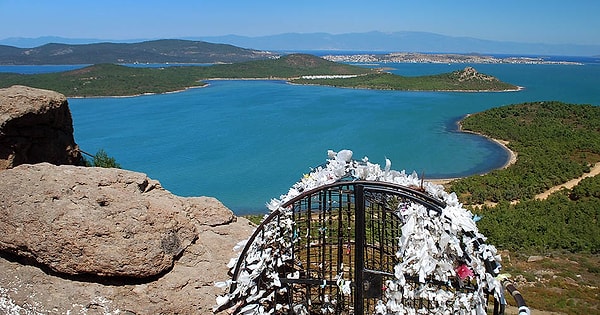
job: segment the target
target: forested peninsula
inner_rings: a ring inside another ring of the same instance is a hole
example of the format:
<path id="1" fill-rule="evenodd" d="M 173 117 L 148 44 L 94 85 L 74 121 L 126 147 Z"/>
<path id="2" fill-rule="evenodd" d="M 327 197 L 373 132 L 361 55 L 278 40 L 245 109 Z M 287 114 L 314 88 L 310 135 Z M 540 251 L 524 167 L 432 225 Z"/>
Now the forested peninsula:
<path id="1" fill-rule="evenodd" d="M 551 195 L 545 200 L 539 200 L 534 197 L 554 186 L 579 177 L 590 170 L 591 166 L 600 162 L 600 107 L 591 105 L 579 105 L 551 101 L 518 104 L 494 108 L 467 116 L 461 123 L 464 130 L 507 141 L 508 147 L 518 155 L 516 163 L 505 169 L 493 171 L 482 176 L 476 175 L 453 181 L 448 190 L 456 192 L 462 202 L 473 205 L 484 205 L 474 210 L 483 216 L 477 227 L 495 244 L 504 249 L 533 251 L 564 250 L 576 252 L 600 253 L 600 177 L 596 176 L 584 179 L 572 189 L 564 189 Z"/>
<path id="2" fill-rule="evenodd" d="M 573 187 L 554 192 L 544 199 L 538 197 L 540 193 L 590 172 L 592 166 L 600 164 L 600 107 L 592 105 L 567 104 L 554 101 L 544 101 L 511 105 L 494 108 L 468 116 L 461 121 L 462 129 L 509 142 L 508 147 L 517 154 L 516 163 L 505 169 L 496 170 L 484 175 L 475 175 L 451 182 L 447 190 L 456 192 L 461 202 L 469 204 L 480 231 L 497 247 L 503 252 L 503 272 L 511 274 L 526 294 L 528 304 L 536 309 L 558 311 L 568 314 L 578 314 L 596 310 L 598 306 L 600 235 L 600 176 L 591 176 L 583 179 Z"/>
<path id="3" fill-rule="evenodd" d="M 372 69 L 329 61 L 312 55 L 302 54 L 292 54 L 280 58 L 227 64 L 218 64 L 207 66 L 170 66 L 155 68 L 130 67 L 116 64 L 100 64 L 66 72 L 39 74 L 30 74 L 0 73 L 0 88 L 15 85 L 23 85 L 57 91 L 69 97 L 129 96 L 173 92 L 206 85 L 205 80 L 218 79 L 277 79 L 299 84 L 310 84 L 354 88 L 396 90 L 429 91 L 496 91 L 519 90 L 517 86 L 502 82 L 494 77 L 479 73 L 469 66 L 463 70 L 445 74 L 415 77 L 407 77 L 391 74 L 378 69 Z"/>

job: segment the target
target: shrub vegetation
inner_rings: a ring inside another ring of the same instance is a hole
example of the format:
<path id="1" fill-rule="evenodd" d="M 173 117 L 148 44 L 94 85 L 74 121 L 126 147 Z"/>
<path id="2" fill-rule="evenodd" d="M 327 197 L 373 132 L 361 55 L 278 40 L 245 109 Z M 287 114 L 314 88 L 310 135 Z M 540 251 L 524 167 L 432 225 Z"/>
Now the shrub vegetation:
<path id="1" fill-rule="evenodd" d="M 401 76 L 388 73 L 374 73 L 363 76 L 351 78 L 315 79 L 298 79 L 292 80 L 293 83 L 326 85 L 330 86 L 356 88 L 388 90 L 425 91 L 492 91 L 515 90 L 519 87 L 506 83 L 496 79 L 490 80 L 485 80 L 476 78 L 469 80 L 460 80 L 457 74 L 461 73 L 461 71 L 454 72 L 435 75 L 413 77 Z"/>
<path id="2" fill-rule="evenodd" d="M 478 223 L 479 230 L 489 238 L 491 243 L 501 248 L 514 251 L 521 250 L 545 253 L 555 251 L 582 252 L 596 254 L 600 253 L 600 225 L 598 221 L 600 217 L 600 176 L 583 179 L 572 191 L 564 190 L 553 194 L 545 200 L 527 200 L 514 204 L 504 201 L 493 207 L 486 206 L 474 212 L 481 214 L 482 218 Z"/>
<path id="3" fill-rule="evenodd" d="M 92 161 L 88 161 L 90 160 L 84 158 L 86 166 L 94 167 L 113 168 L 121 168 L 120 164 L 115 161 L 117 160 L 113 157 L 108 156 L 104 149 L 100 149 L 93 157 L 92 155 Z"/>

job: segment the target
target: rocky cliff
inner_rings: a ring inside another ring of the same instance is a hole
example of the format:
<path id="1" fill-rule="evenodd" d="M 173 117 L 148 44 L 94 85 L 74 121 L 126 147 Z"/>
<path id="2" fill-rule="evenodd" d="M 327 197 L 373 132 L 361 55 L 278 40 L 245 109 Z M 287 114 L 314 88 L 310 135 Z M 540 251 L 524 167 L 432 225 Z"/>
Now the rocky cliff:
<path id="1" fill-rule="evenodd" d="M 177 197 L 161 187 L 160 183 L 143 174 L 124 170 L 44 163 L 22 164 L 0 172 L 0 314 L 211 314 L 216 295 L 223 293 L 213 283 L 228 278 L 226 264 L 235 254 L 232 250 L 237 243 L 250 236 L 253 227 L 246 219 L 238 218 L 216 199 L 208 197 Z M 59 94 L 15 86 L 9 93 L 13 110 L 8 113 L 0 112 L 3 122 L 12 120 L 5 118 L 25 107 L 19 101 L 65 99 Z M 39 115 L 48 116 L 47 111 L 32 111 L 26 121 L 39 121 Z M 35 124 L 25 128 L 36 134 Z M 67 108 L 61 117 L 71 117 Z M 46 147 L 40 140 L 39 147 Z"/>
<path id="2" fill-rule="evenodd" d="M 58 165 L 63 164 L 81 164 L 81 155 L 74 140 L 72 120 L 66 97 L 56 92 L 31 88 L 23 86 L 14 86 L 0 90 L 0 169 L 7 169 L 21 164 L 47 162 Z"/>

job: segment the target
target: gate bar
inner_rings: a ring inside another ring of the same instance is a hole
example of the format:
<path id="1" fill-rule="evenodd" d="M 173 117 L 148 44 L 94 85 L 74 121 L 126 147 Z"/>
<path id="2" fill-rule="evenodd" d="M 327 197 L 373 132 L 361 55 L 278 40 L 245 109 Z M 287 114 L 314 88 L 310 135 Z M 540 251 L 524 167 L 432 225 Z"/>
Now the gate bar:
<path id="1" fill-rule="evenodd" d="M 355 314 L 364 314 L 364 274 L 363 276 L 364 268 L 365 228 L 365 211 L 364 190 L 364 186 L 358 183 L 355 187 L 355 263 L 355 288 L 356 286 L 355 295 L 354 308 Z"/>

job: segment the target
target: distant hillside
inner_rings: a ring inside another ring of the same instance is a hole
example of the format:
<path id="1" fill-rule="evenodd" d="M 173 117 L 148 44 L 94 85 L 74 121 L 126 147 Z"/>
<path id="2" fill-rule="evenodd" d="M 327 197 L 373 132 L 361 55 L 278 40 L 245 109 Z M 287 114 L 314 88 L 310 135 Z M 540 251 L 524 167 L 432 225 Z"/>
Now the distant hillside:
<path id="1" fill-rule="evenodd" d="M 13 37 L 2 39 L 0 41 L 0 45 L 12 46 L 20 48 L 31 48 L 40 46 L 51 43 L 58 43 L 76 45 L 99 43 L 105 42 L 118 43 L 136 43 L 153 40 L 157 39 L 144 38 L 146 39 L 136 39 L 120 40 L 116 39 L 112 40 L 92 38 L 68 38 L 56 36 L 43 36 L 41 37 L 32 38 L 22 37 Z"/>
<path id="2" fill-rule="evenodd" d="M 157 40 L 138 43 L 103 43 L 74 45 L 70 44 L 48 44 L 34 48 L 20 48 L 9 46 L 0 46 L 0 64 L 9 65 L 68 64 L 130 63 L 229 63 L 253 60 L 267 59 L 274 56 L 273 53 L 242 48 L 225 44 L 217 44 L 200 41 L 176 40 Z"/>

